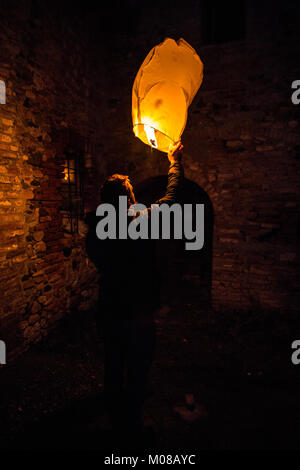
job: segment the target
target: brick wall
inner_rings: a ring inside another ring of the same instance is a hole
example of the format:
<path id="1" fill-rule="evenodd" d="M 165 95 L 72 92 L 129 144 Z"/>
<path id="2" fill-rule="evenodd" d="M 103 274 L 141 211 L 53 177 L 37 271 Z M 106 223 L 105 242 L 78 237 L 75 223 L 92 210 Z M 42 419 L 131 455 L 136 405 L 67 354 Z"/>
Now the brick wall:
<path id="1" fill-rule="evenodd" d="M 187 175 L 199 184 L 208 194 L 213 203 L 215 224 L 214 229 L 213 270 L 212 292 L 214 306 L 219 307 L 252 310 L 278 309 L 283 311 L 298 309 L 299 293 L 297 287 L 297 245 L 299 237 L 298 215 L 299 191 L 298 183 L 299 165 L 299 109 L 291 103 L 291 83 L 300 73 L 299 67 L 293 58 L 298 56 L 295 44 L 245 42 L 204 48 L 199 51 L 206 66 L 205 82 L 191 110 L 188 128 L 184 136 L 188 161 Z"/>
<path id="2" fill-rule="evenodd" d="M 32 16 L 32 11 L 24 7 L 2 17 L 0 37 L 0 78 L 6 83 L 7 95 L 6 104 L 0 107 L 0 276 L 0 325 L 1 339 L 6 341 L 8 353 L 15 354 L 27 347 L 29 343 L 39 341 L 62 316 L 71 311 L 88 309 L 95 304 L 97 293 L 97 276 L 85 253 L 83 233 L 68 234 L 63 231 L 60 208 L 64 155 L 65 149 L 71 145 L 86 158 L 89 151 L 97 152 L 98 141 L 95 133 L 99 126 L 97 120 L 99 103 L 95 97 L 91 105 L 89 96 L 92 73 L 86 60 L 87 39 L 78 35 L 76 25 L 57 21 L 54 15 L 46 15 L 43 11 L 38 17 Z M 93 198 L 93 190 L 97 190 L 97 172 L 101 163 L 96 167 L 89 161 L 85 176 L 84 198 L 87 210 Z"/>

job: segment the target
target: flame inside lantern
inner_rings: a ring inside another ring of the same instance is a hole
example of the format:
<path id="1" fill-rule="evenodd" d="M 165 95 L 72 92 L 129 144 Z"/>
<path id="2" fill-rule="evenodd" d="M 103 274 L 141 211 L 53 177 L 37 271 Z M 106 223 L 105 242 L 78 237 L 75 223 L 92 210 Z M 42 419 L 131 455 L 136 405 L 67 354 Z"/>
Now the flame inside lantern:
<path id="1" fill-rule="evenodd" d="M 144 129 L 148 139 L 150 145 L 153 147 L 157 148 L 157 142 L 155 134 L 155 129 L 152 127 L 148 125 L 144 125 Z"/>

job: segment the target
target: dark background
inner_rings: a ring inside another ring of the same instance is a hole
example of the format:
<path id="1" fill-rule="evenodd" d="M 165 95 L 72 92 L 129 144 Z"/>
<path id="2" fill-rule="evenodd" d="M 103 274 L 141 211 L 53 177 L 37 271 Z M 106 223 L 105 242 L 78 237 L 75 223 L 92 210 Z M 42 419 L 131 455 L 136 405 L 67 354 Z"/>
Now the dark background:
<path id="1" fill-rule="evenodd" d="M 299 223 L 299 106 L 291 104 L 291 82 L 300 79 L 299 48 L 299 1 L 187 1 L 159 2 L 115 1 L 105 2 L 11 1 L 0 1 L 0 77 L 7 87 L 7 104 L 0 107 L 0 338 L 7 342 L 7 365 L 0 366 L 1 447 L 13 449 L 109 448 L 109 435 L 102 402 L 103 370 L 103 346 L 97 337 L 94 320 L 98 293 L 98 277 L 85 252 L 84 215 L 99 205 L 99 188 L 109 173 L 128 173 L 143 203 L 164 192 L 168 163 L 165 156 L 145 146 L 134 137 L 131 126 L 131 88 L 140 64 L 150 49 L 167 37 L 184 38 L 197 50 L 204 64 L 204 81 L 190 108 L 184 136 L 185 202 L 205 202 L 205 248 L 197 253 L 187 253 L 175 242 L 160 245 L 158 251 L 163 277 L 162 308 L 157 314 L 158 343 L 145 410 L 146 422 L 154 428 L 157 438 L 156 449 L 285 449 L 298 447 L 299 421 L 299 370 L 291 361 L 291 343 L 299 337 L 299 282 L 298 263 Z M 67 159 L 76 162 L 75 185 L 69 188 L 62 178 Z M 197 407 L 190 417 L 185 394 L 193 394 Z M 71 228 L 64 223 L 71 219 Z"/>

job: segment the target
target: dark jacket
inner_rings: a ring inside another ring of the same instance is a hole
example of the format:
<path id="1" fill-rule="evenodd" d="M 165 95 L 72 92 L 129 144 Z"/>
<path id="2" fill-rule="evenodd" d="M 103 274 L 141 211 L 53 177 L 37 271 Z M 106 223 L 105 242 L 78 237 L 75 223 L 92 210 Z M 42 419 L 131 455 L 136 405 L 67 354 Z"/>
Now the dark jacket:
<path id="1" fill-rule="evenodd" d="M 125 240 L 114 239 L 99 240 L 96 234 L 96 226 L 100 219 L 93 211 L 87 215 L 86 222 L 89 226 L 89 230 L 86 240 L 86 249 L 89 257 L 100 272 L 100 303 L 104 310 L 118 314 L 128 314 L 128 312 L 138 312 L 145 309 L 154 310 L 159 304 L 159 277 L 155 257 L 155 240 L 145 240 L 141 239 L 133 240 L 129 238 Z M 183 177 L 183 169 L 181 163 L 177 162 L 169 166 L 168 183 L 165 195 L 155 203 L 160 204 L 165 203 L 172 204 L 177 201 L 180 188 Z M 128 216 L 128 223 L 133 219 Z"/>

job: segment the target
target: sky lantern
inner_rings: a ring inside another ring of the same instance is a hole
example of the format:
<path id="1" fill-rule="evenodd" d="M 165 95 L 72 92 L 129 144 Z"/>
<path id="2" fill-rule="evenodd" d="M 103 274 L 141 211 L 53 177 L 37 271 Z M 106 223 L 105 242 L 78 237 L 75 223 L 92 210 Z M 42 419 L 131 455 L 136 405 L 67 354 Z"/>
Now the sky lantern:
<path id="1" fill-rule="evenodd" d="M 203 81 L 203 63 L 194 49 L 182 38 L 177 41 L 168 38 L 151 50 L 143 62 L 135 78 L 132 91 L 132 108 L 133 130 L 135 135 L 146 144 L 159 150 L 168 153 L 169 145 L 179 141 L 186 125 L 188 108 Z"/>

